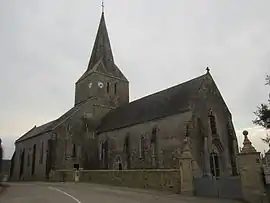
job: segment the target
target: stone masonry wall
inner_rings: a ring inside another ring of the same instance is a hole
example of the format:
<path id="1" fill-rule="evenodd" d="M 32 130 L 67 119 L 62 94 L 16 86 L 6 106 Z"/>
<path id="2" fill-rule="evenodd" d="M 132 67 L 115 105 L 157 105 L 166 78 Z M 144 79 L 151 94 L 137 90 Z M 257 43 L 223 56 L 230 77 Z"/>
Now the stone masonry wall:
<path id="1" fill-rule="evenodd" d="M 220 151 L 221 167 L 221 175 L 228 175 L 232 174 L 231 158 L 235 162 L 237 151 L 237 145 L 233 147 L 234 143 L 233 140 L 236 140 L 235 144 L 237 144 L 237 140 L 233 126 L 232 121 L 231 115 L 227 108 L 217 87 L 210 75 L 209 75 L 208 79 L 204 81 L 203 85 L 202 85 L 198 95 L 194 97 L 193 101 L 193 109 L 196 121 L 200 120 L 201 124 L 201 134 L 200 139 L 204 136 L 208 136 L 208 148 L 210 153 L 214 145 L 213 140 L 216 139 L 221 143 L 223 150 L 219 149 Z M 215 118 L 217 133 L 215 136 L 211 132 L 209 114 L 211 110 Z M 202 157 L 202 154 L 195 154 L 195 156 Z M 196 123 L 196 127 L 198 130 L 198 122 L 194 122 Z M 198 144 L 203 143 L 201 140 Z M 195 158 L 199 161 L 201 159 Z M 231 129 L 231 135 L 229 132 Z"/>
<path id="2" fill-rule="evenodd" d="M 21 142 L 16 144 L 16 153 L 14 159 L 14 170 L 12 175 L 11 180 L 25 180 L 23 181 L 32 180 L 44 180 L 46 176 L 46 158 L 48 145 L 48 141 L 51 137 L 51 133 L 47 133 L 40 136 L 38 136 Z M 24 150 L 24 163 L 23 172 L 20 178 L 20 171 L 21 155 Z M 33 161 L 33 151 L 34 145 L 36 145 L 35 162 L 34 163 Z M 32 164 L 35 163 L 35 169 L 33 175 L 32 172 Z M 42 150 L 42 142 L 43 144 L 43 153 Z"/>
<path id="3" fill-rule="evenodd" d="M 175 169 L 167 170 L 121 170 L 123 171 L 115 170 L 96 170 L 80 171 L 80 182 L 88 182 L 111 185 L 128 187 L 135 188 L 152 189 L 170 191 L 177 193 L 180 193 L 180 171 Z M 52 181 L 74 181 L 74 171 L 70 170 L 60 170 L 55 172 Z"/>
<path id="4" fill-rule="evenodd" d="M 57 142 L 56 165 L 56 169 L 72 169 L 74 166 L 74 164 L 79 164 L 80 168 L 86 168 L 95 169 L 98 167 L 97 154 L 97 146 L 94 134 L 94 130 L 96 126 L 99 122 L 99 118 L 111 110 L 109 107 L 100 105 L 101 106 L 98 111 L 96 105 L 100 101 L 96 98 L 92 98 L 94 99 L 89 100 L 80 106 L 80 109 L 67 119 L 60 125 L 54 130 L 57 135 Z M 73 145 L 75 145 L 76 150 L 76 155 L 73 157 Z M 85 119 L 84 116 L 88 116 L 90 118 Z M 87 167 L 87 165 L 91 165 L 91 167 Z"/>
<path id="5" fill-rule="evenodd" d="M 130 169 L 153 168 L 179 168 L 178 158 L 180 157 L 184 137 L 186 136 L 187 125 L 191 119 L 192 112 L 187 112 L 171 116 L 161 119 L 155 120 L 125 128 L 104 133 L 98 134 L 99 144 L 99 150 L 101 154 L 101 144 L 107 140 L 108 140 L 108 169 L 118 169 L 116 161 L 117 157 L 120 158 L 123 168 L 124 169 L 128 169 L 127 164 L 128 158 L 125 149 L 125 140 L 126 136 L 129 136 L 130 150 Z M 153 128 L 157 128 L 156 137 L 156 143 L 157 149 L 155 153 L 157 164 L 153 164 L 153 152 L 151 146 L 151 137 Z M 144 136 L 144 146 L 141 146 L 141 137 Z M 143 147 L 144 153 L 144 157 L 142 157 L 141 151 Z M 100 156 L 99 158 L 102 163 L 102 157 Z"/>

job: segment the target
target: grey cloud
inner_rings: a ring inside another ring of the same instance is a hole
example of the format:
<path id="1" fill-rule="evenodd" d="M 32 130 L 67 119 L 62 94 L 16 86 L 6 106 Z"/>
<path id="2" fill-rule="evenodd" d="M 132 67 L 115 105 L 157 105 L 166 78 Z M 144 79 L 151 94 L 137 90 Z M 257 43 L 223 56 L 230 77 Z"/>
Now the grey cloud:
<path id="1" fill-rule="evenodd" d="M 130 94 L 132 100 L 179 83 L 204 73 L 207 65 L 211 67 L 211 72 L 233 115 L 236 129 L 252 127 L 253 112 L 260 102 L 267 101 L 268 90 L 264 85 L 264 75 L 270 72 L 269 64 L 270 40 L 270 26 L 268 22 L 270 15 L 268 11 L 270 4 L 267 0 L 258 2 L 250 0 L 228 1 L 201 0 L 168 2 L 150 0 L 146 1 L 140 0 L 135 1 L 120 0 L 105 2 L 105 15 L 116 63 L 130 81 Z M 7 140 L 14 140 L 34 125 L 38 125 L 57 117 L 73 105 L 74 97 L 74 84 L 86 68 L 97 29 L 101 10 L 100 1 L 81 1 L 77 2 L 69 0 L 51 1 L 38 1 L 30 0 L 22 2 L 0 1 L 0 25 L 3 30 L 0 35 L 0 55 L 4 56 L 0 63 L 0 93 L 1 97 L 0 104 L 1 112 L 0 125 L 0 135 L 10 135 Z"/>

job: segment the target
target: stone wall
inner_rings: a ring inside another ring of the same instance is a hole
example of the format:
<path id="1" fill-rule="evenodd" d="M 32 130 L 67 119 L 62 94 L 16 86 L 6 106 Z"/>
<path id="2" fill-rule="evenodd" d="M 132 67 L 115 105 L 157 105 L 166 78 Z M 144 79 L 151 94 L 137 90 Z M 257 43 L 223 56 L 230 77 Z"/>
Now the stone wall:
<path id="1" fill-rule="evenodd" d="M 160 168 L 164 169 L 179 168 L 178 160 L 180 156 L 184 138 L 186 135 L 188 122 L 191 120 L 192 114 L 191 110 L 183 113 L 151 121 L 112 131 L 102 133 L 98 135 L 99 143 L 99 151 L 102 153 L 101 146 L 107 139 L 108 143 L 108 169 L 117 169 L 116 159 L 118 156 L 122 163 L 123 169 L 151 169 Z M 156 128 L 156 149 L 153 150 L 152 141 L 153 129 Z M 125 147 L 125 138 L 129 136 L 129 149 L 130 157 L 128 158 Z M 99 157 L 101 163 L 103 162 L 101 153 Z M 129 168 L 127 163 L 129 159 L 130 166 Z M 144 141 L 142 145 L 141 141 L 142 137 Z M 105 164 L 103 163 L 103 168 L 106 168 Z"/>
<path id="2" fill-rule="evenodd" d="M 243 199 L 251 203 L 255 203 L 260 202 L 265 203 L 270 201 L 267 199 L 265 191 L 265 187 L 263 179 L 264 178 L 262 172 L 263 168 L 262 167 L 261 157 L 261 153 L 256 151 L 256 150 L 252 145 L 251 141 L 247 138 L 248 132 L 244 130 L 243 134 L 245 138 L 244 139 L 243 146 L 240 153 L 238 155 L 238 162 L 242 188 L 243 194 Z"/>
<path id="3" fill-rule="evenodd" d="M 29 180 L 44 180 L 46 175 L 46 160 L 48 145 L 48 141 L 51 137 L 52 134 L 49 132 L 50 133 L 46 133 L 41 136 L 37 136 L 32 138 L 15 144 L 15 151 L 16 151 L 14 159 L 14 166 L 11 179 L 15 181 L 20 180 L 28 181 Z M 24 164 L 22 164 L 23 170 L 22 174 L 20 176 L 20 170 L 22 159 L 22 155 L 24 151 Z M 35 154 L 34 152 L 34 145 L 36 150 L 35 149 Z M 34 162 L 33 157 L 35 157 L 35 161 Z M 35 155 L 33 156 L 34 153 Z M 33 167 L 34 164 L 34 169 Z"/>
<path id="4" fill-rule="evenodd" d="M 171 169 L 167 170 L 120 170 L 122 171 L 116 170 L 84 170 L 80 171 L 80 182 L 89 182 L 93 183 L 104 184 L 134 188 L 153 189 L 160 190 L 169 191 L 177 193 L 180 193 L 181 189 L 180 171 Z M 52 176 L 52 181 L 74 181 L 74 171 L 70 170 L 56 170 Z"/>
<path id="5" fill-rule="evenodd" d="M 207 144 L 209 148 L 208 152 L 212 152 L 213 148 L 216 147 L 216 143 L 212 142 L 217 139 L 220 144 L 218 148 L 220 159 L 221 175 L 223 176 L 232 175 L 232 163 L 236 163 L 236 155 L 238 152 L 237 139 L 233 125 L 232 121 L 232 117 L 214 81 L 210 75 L 209 75 L 202 85 L 200 90 L 192 102 L 193 110 L 197 122 L 192 121 L 195 125 L 194 129 L 195 128 L 200 131 L 198 139 L 193 141 L 195 144 L 190 146 L 198 146 L 197 148 L 204 146 L 203 145 L 202 137 L 207 136 Z M 212 111 L 213 116 L 215 117 L 215 121 L 217 133 L 213 134 L 211 131 L 209 116 L 209 113 Z M 197 160 L 198 164 L 203 164 L 199 162 L 203 159 L 203 150 L 201 155 L 193 152 L 193 157 Z M 209 160 L 205 161 L 209 163 L 206 165 L 210 165 Z M 198 119 L 199 119 L 200 126 L 198 124 Z M 209 157 L 209 153 L 208 153 L 206 157 Z"/>
<path id="6" fill-rule="evenodd" d="M 88 75 L 83 78 L 85 79 L 80 80 L 76 83 L 75 98 L 75 104 L 77 104 L 92 97 L 97 97 L 104 101 L 101 102 L 103 103 L 111 103 L 112 106 L 118 106 L 129 102 L 129 85 L 128 81 L 118 78 L 112 76 L 108 74 L 104 74 L 99 72 L 90 71 Z M 104 88 L 100 88 L 99 85 L 102 81 L 103 87 Z M 118 91 L 115 92 L 115 84 L 116 86 L 116 90 Z"/>

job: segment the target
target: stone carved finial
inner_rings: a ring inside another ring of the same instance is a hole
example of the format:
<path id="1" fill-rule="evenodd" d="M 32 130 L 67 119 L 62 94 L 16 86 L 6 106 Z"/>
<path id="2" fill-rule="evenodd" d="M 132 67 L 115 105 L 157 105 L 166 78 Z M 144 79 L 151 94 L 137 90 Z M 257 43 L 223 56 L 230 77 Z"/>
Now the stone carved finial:
<path id="1" fill-rule="evenodd" d="M 190 149 L 190 141 L 189 137 L 185 137 L 184 140 L 184 144 L 182 153 L 181 158 L 192 158 L 192 155 Z"/>
<path id="2" fill-rule="evenodd" d="M 249 140 L 247 134 L 248 136 L 248 131 L 246 130 L 243 131 L 244 138 L 243 147 L 241 151 L 241 153 L 249 153 L 256 152 L 256 150 L 252 145 L 251 141 Z"/>

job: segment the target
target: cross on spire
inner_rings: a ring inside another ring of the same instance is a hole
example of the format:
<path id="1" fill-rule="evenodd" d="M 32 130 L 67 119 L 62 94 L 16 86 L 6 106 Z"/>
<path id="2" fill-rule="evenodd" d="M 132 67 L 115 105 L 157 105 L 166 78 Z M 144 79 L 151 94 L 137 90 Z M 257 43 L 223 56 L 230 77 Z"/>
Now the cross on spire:
<path id="1" fill-rule="evenodd" d="M 104 0 L 102 0 L 102 13 L 104 13 Z"/>
<path id="2" fill-rule="evenodd" d="M 210 68 L 208 66 L 206 69 L 207 73 L 211 72 L 210 71 Z"/>

